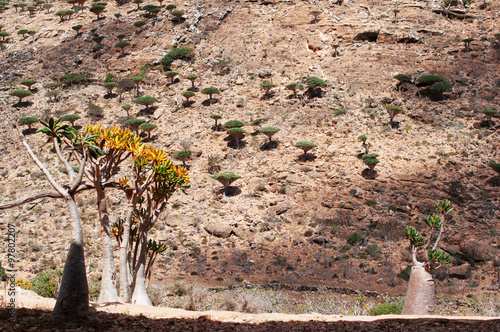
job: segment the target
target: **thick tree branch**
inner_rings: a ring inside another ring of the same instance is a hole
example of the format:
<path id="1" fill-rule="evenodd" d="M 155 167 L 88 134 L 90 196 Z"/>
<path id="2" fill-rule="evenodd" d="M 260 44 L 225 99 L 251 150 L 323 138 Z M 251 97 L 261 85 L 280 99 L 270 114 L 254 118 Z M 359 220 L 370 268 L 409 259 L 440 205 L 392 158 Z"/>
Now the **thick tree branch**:
<path id="1" fill-rule="evenodd" d="M 23 144 L 26 148 L 30 156 L 36 164 L 45 175 L 50 183 L 60 194 L 62 196 L 66 198 L 70 196 L 69 195 L 67 191 L 58 183 L 57 183 L 48 170 L 41 162 L 36 155 L 35 155 L 30 146 L 27 142 L 24 135 L 21 133 L 16 120 L 15 125 L 16 129 L 19 136 L 19 138 Z"/>
<path id="2" fill-rule="evenodd" d="M 70 178 L 70 182 L 73 182 L 76 176 L 76 174 L 66 158 L 64 158 L 61 152 L 60 146 L 60 142 L 58 138 L 54 138 L 53 140 L 53 144 L 59 159 L 66 169 L 67 172 Z"/>
<path id="3" fill-rule="evenodd" d="M 59 193 L 59 192 L 51 190 L 45 190 L 47 191 L 43 191 L 31 194 L 16 200 L 10 201 L 11 202 L 0 203 L 0 210 L 7 209 L 22 205 L 33 201 L 38 199 L 45 198 L 64 198 L 64 196 Z"/>

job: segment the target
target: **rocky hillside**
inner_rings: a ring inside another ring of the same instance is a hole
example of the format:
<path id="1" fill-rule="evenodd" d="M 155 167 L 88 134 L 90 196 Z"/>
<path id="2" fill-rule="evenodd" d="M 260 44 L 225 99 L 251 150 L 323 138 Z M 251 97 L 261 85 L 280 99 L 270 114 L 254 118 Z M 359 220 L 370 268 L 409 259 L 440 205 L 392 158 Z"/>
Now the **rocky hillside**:
<path id="1" fill-rule="evenodd" d="M 500 178 L 487 163 L 500 162 L 497 117 L 489 123 L 481 110 L 499 108 L 500 29 L 497 22 L 500 5 L 497 1 L 474 1 L 465 9 L 452 3 L 451 12 L 442 11 L 441 1 L 344 1 L 340 6 L 333 1 L 172 1 L 185 14 L 180 18 L 171 15 L 164 2 L 158 14 L 147 14 L 134 3 L 109 1 L 99 16 L 85 8 L 61 20 L 55 13 L 73 8 L 62 0 L 32 12 L 10 3 L 0 12 L 1 31 L 7 32 L 0 60 L 1 129 L 0 184 L 3 202 L 50 185 L 19 143 L 12 125 L 20 117 L 33 116 L 43 119 L 77 113 L 79 126 L 98 121 L 104 125 L 123 125 L 127 119 L 139 117 L 158 126 L 146 140 L 172 154 L 187 147 L 194 152 L 187 162 L 192 184 L 186 195 L 177 194 L 151 236 L 169 244 L 169 249 L 159 258 L 153 282 L 164 285 L 181 279 L 216 286 L 278 282 L 292 287 L 322 285 L 395 294 L 404 294 L 411 259 L 403 229 L 409 225 L 424 229 L 423 216 L 435 212 L 434 201 L 448 198 L 455 209 L 449 216 L 441 248 L 453 256 L 452 266 L 437 271 L 438 293 L 459 296 L 480 292 L 497 294 L 500 283 L 498 238 Z M 0 211 L 3 230 L 8 220 L 16 222 L 20 275 L 27 279 L 46 268 L 61 268 L 71 233 L 65 208 L 61 201 L 47 199 L 15 209 Z M 95 194 L 90 191 L 77 197 L 85 227 L 87 263 L 91 282 L 97 281 L 100 268 L 100 246 Z M 150 110 L 134 103 L 136 90 L 108 94 L 103 85 L 107 78 L 114 82 L 144 75 L 138 94 L 159 99 Z M 58 178 L 65 177 L 44 137 L 26 128 L 25 133 L 38 156 Z M 441 94 L 420 84 L 398 84 L 397 74 L 409 74 L 414 80 L 426 74 L 440 75 L 452 87 Z M 230 120 L 244 121 L 246 133 L 239 146 L 215 126 L 210 114 L 221 114 L 220 124 Z M 187 46 L 193 56 L 175 60 L 170 68 L 179 74 L 172 79 L 165 76 L 161 60 L 175 47 Z M 358 137 L 366 134 L 369 152 L 379 154 L 374 177 L 360 158 L 365 151 Z M 225 194 L 212 174 L 231 171 L 240 176 Z M 32 95 L 21 100 L 9 94 L 28 78 L 36 80 Z M 126 211 L 122 194 L 112 191 L 110 212 L 114 221 Z M 48 86 L 70 72 L 87 75 L 84 84 Z M 321 91 L 308 89 L 305 77 L 314 76 L 327 82 Z M 273 126 L 281 128 L 270 144 L 258 127 Z M 390 127 L 387 104 L 399 106 L 403 111 Z M 294 146 L 299 140 L 317 143 L 304 159 L 302 150 Z M 186 75 L 198 75 L 189 104 L 181 95 L 193 86 Z M 200 90 L 214 86 L 221 91 L 211 99 Z M 123 50 L 115 46 L 121 33 L 131 45 Z M 306 86 L 295 94 L 285 87 L 294 81 Z M 260 84 L 265 80 L 275 85 L 267 94 Z M 267 119 L 263 124 L 250 125 L 255 119 Z M 126 103 L 134 106 L 127 112 L 122 107 Z M 471 38 L 469 48 L 462 40 Z"/>

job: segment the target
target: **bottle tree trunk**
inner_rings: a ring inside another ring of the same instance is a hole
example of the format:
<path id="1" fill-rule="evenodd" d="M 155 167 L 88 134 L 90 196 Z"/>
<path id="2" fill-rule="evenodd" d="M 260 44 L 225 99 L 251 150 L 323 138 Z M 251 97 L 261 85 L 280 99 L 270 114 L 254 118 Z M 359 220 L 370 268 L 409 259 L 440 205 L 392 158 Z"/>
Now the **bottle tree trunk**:
<path id="1" fill-rule="evenodd" d="M 423 266 L 414 266 L 411 270 L 409 282 L 405 300 L 402 312 L 403 315 L 433 315 L 435 308 L 434 293 L 435 295 L 435 284 L 432 275 L 426 271 Z"/>
<path id="2" fill-rule="evenodd" d="M 103 189 L 97 182 L 95 185 L 98 198 L 98 207 L 100 220 L 103 234 L 102 235 L 103 261 L 101 279 L 101 287 L 98 302 L 102 303 L 107 302 L 117 302 L 119 299 L 116 287 L 116 273 L 114 264 L 113 247 L 110 231 L 110 225 L 105 194 Z"/>
<path id="3" fill-rule="evenodd" d="M 133 304 L 143 305 L 148 306 L 152 306 L 152 304 L 147 293 L 145 282 L 145 274 L 147 251 L 147 235 L 148 231 L 147 227 L 142 226 L 139 230 L 139 238 L 140 244 L 139 253 L 137 261 L 135 268 L 134 276 L 132 288 L 133 288 L 132 301 Z"/>
<path id="4" fill-rule="evenodd" d="M 88 315 L 89 309 L 89 294 L 86 273 L 83 240 L 83 234 L 80 217 L 74 197 L 71 194 L 66 200 L 67 205 L 71 216 L 73 232 L 73 240 L 69 249 L 65 264 L 60 288 L 56 304 L 53 310 L 53 315 L 55 316 L 68 318 Z"/>

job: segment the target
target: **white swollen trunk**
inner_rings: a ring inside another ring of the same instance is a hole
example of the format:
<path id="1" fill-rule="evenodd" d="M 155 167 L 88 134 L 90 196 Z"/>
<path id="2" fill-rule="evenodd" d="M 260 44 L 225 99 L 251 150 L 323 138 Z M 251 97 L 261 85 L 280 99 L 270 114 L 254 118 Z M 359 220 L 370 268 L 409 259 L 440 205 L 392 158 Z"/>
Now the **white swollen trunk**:
<path id="1" fill-rule="evenodd" d="M 66 201 L 71 216 L 73 231 L 73 240 L 69 249 L 65 264 L 60 288 L 56 303 L 53 312 L 53 316 L 65 317 L 86 316 L 89 311 L 89 298 L 88 285 L 86 275 L 82 228 L 79 215 L 74 197 L 70 196 Z"/>
<path id="2" fill-rule="evenodd" d="M 152 302 L 150 300 L 146 290 L 145 281 L 145 270 L 147 251 L 147 229 L 139 229 L 139 237 L 138 241 L 140 241 L 140 250 L 135 270 L 133 285 L 132 303 L 135 304 L 148 306 L 152 306 Z"/>
<path id="3" fill-rule="evenodd" d="M 435 308 L 434 293 L 435 295 L 435 284 L 432 275 L 426 271 L 423 266 L 412 266 L 407 292 L 402 312 L 403 315 L 433 315 Z"/>
<path id="4" fill-rule="evenodd" d="M 116 287 L 116 275 L 114 263 L 112 238 L 111 240 L 109 217 L 107 210 L 106 197 L 105 199 L 104 191 L 96 185 L 96 189 L 98 194 L 98 205 L 99 213 L 103 234 L 102 233 L 103 257 L 103 261 L 100 293 L 98 301 L 99 303 L 112 302 L 117 302 L 119 299 Z"/>

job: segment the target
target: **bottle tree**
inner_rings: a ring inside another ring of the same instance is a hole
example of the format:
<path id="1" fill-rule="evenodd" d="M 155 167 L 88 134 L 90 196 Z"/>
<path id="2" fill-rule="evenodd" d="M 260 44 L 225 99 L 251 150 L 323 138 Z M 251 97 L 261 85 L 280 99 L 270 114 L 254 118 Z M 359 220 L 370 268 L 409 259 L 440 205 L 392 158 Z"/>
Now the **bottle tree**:
<path id="1" fill-rule="evenodd" d="M 186 76 L 186 79 L 188 79 L 191 81 L 192 87 L 190 88 L 194 89 L 195 87 L 194 82 L 198 77 L 199 79 L 199 75 L 195 74 L 191 74 Z"/>
<path id="2" fill-rule="evenodd" d="M 307 141 L 298 141 L 294 146 L 299 148 L 303 150 L 304 154 L 303 153 L 302 157 L 305 161 L 307 158 L 307 152 L 316 147 L 317 147 L 317 144 Z"/>
<path id="3" fill-rule="evenodd" d="M 233 173 L 220 173 L 212 176 L 212 178 L 220 182 L 223 186 L 223 191 L 224 195 L 226 195 L 228 189 L 233 182 L 242 177 Z"/>
<path id="4" fill-rule="evenodd" d="M 394 128 L 393 123 L 394 117 L 399 114 L 403 112 L 403 110 L 401 107 L 394 105 L 389 105 L 391 104 L 383 106 L 387 109 L 386 110 L 390 118 L 389 124 L 392 130 L 393 126 Z"/>
<path id="5" fill-rule="evenodd" d="M 440 268 L 441 266 L 450 264 L 452 259 L 449 255 L 445 254 L 437 249 L 444 230 L 445 220 L 445 215 L 451 212 L 453 209 L 449 200 L 444 199 L 440 201 L 435 202 L 436 208 L 438 213 L 427 216 L 423 219 L 428 227 L 425 238 L 415 227 L 411 226 L 405 228 L 405 236 L 410 242 L 413 263 L 414 265 L 411 270 L 408 287 L 402 313 L 404 315 L 434 315 L 435 303 L 434 297 L 435 293 L 435 285 L 432 272 Z M 417 260 L 417 251 L 423 252 L 425 257 L 423 261 Z"/>

